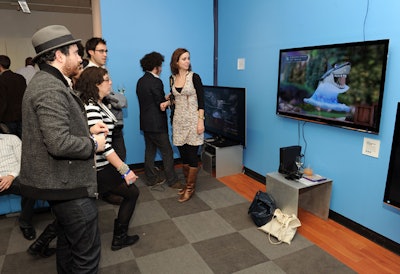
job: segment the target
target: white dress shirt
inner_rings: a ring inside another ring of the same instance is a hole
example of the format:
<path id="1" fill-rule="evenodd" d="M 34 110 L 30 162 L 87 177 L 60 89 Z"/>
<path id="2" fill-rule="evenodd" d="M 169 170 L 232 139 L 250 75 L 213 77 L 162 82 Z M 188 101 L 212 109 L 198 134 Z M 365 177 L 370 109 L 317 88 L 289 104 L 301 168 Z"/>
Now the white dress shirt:
<path id="1" fill-rule="evenodd" d="M 3 176 L 11 175 L 15 177 L 19 175 L 20 171 L 21 161 L 21 141 L 16 135 L 8 134 L 0 134 L 0 175 Z"/>

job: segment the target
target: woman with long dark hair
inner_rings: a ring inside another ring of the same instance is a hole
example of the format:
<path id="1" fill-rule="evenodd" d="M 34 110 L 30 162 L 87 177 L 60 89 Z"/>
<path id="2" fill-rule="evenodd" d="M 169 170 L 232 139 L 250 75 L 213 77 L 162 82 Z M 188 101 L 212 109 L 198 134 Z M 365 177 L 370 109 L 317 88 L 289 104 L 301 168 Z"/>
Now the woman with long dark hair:
<path id="1" fill-rule="evenodd" d="M 120 158 L 111 146 L 112 142 L 112 133 L 117 120 L 108 107 L 103 102 L 103 98 L 111 93 L 112 82 L 106 69 L 98 67 L 89 67 L 84 70 L 76 83 L 76 90 L 80 91 L 80 96 L 85 105 L 89 127 L 90 127 L 101 121 L 106 124 L 109 131 L 106 140 L 106 147 L 104 151 L 96 154 L 96 161 L 98 190 L 100 195 L 107 192 L 124 197 L 119 208 L 118 215 L 114 222 L 114 232 L 111 249 L 117 250 L 135 243 L 139 240 L 139 235 L 128 236 L 127 233 L 129 224 L 134 211 L 139 194 L 139 189 L 134 183 L 138 177 Z"/>

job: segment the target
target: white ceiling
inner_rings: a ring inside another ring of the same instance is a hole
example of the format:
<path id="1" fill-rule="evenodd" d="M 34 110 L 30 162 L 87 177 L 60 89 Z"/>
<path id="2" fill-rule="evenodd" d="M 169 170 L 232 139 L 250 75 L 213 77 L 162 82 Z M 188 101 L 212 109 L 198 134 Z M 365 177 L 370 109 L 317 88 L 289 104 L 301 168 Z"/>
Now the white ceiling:
<path id="1" fill-rule="evenodd" d="M 63 0 L 26 0 L 27 3 L 32 13 L 36 11 L 51 12 L 67 13 L 84 14 L 91 14 L 91 0 L 67 0 L 69 1 Z M 4 9 L 19 10 L 18 0 L 0 0 L 0 9 Z"/>

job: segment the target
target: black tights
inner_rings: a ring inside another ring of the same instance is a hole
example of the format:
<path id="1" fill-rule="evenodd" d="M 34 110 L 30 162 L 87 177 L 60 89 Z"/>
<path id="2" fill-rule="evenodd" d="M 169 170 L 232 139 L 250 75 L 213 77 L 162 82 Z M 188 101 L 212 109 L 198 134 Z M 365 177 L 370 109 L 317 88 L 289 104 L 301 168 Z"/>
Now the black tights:
<path id="1" fill-rule="evenodd" d="M 118 221 L 122 224 L 129 224 L 132 216 L 135 209 L 136 203 L 140 193 L 138 188 L 135 183 L 128 186 L 117 170 L 111 165 L 107 165 L 103 170 L 98 171 L 97 178 L 99 189 L 100 194 L 102 194 L 108 190 L 109 192 L 123 197 L 123 200 L 119 208 L 118 215 Z M 113 188 L 110 188 L 110 184 L 114 186 Z"/>
<path id="2" fill-rule="evenodd" d="M 187 164 L 191 167 L 198 167 L 198 154 L 199 146 L 194 146 L 186 144 L 182 146 L 178 146 L 178 148 L 181 158 L 183 164 Z"/>

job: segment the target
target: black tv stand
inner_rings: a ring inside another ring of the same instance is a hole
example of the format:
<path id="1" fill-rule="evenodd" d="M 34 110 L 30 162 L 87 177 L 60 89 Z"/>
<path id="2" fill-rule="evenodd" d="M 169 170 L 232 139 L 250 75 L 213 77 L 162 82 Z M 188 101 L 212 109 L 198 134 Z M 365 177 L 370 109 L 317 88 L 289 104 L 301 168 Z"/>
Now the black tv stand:
<path id="1" fill-rule="evenodd" d="M 216 177 L 221 177 L 241 173 L 243 169 L 243 146 L 235 142 L 230 141 L 225 139 L 221 139 L 209 138 L 211 139 L 206 139 L 203 146 L 202 157 L 203 168 L 206 172 L 211 174 Z"/>
<path id="2" fill-rule="evenodd" d="M 223 138 L 219 137 L 214 137 L 216 138 L 213 138 L 205 140 L 205 141 L 211 145 L 218 147 L 226 147 L 239 145 L 239 143 L 238 142 Z"/>

